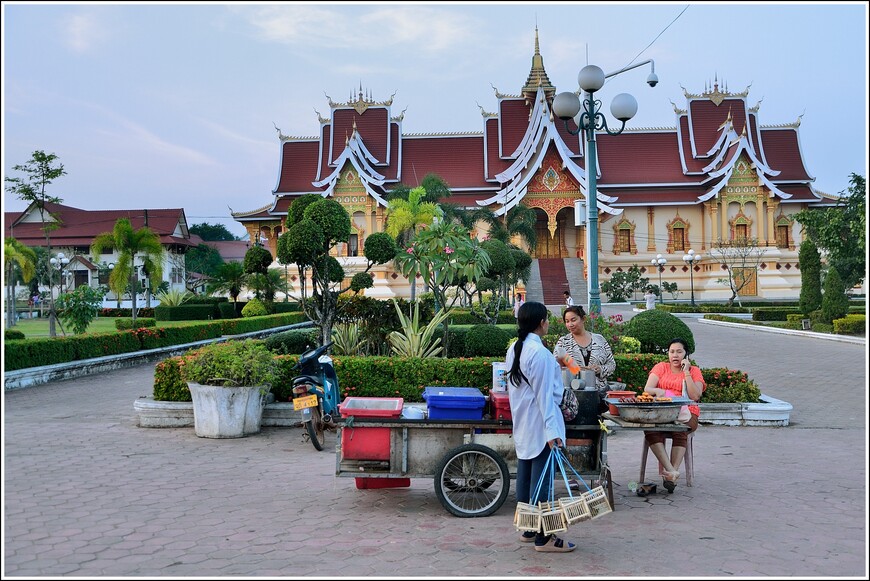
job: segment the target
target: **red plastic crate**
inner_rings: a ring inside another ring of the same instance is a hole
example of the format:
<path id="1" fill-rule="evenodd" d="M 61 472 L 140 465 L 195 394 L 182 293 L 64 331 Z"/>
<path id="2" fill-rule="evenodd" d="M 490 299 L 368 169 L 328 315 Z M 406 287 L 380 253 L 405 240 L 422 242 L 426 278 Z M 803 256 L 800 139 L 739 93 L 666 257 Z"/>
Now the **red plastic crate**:
<path id="1" fill-rule="evenodd" d="M 492 419 L 512 420 L 512 416 L 511 411 L 508 393 L 504 392 L 490 392 L 490 399 L 492 407 Z"/>
<path id="2" fill-rule="evenodd" d="M 357 489 L 374 489 L 387 488 L 410 487 L 410 478 L 383 478 L 361 477 L 356 477 L 355 480 Z"/>
<path id="3" fill-rule="evenodd" d="M 365 460 L 390 460 L 390 428 L 355 427 L 342 429 L 341 447 L 343 459 Z M 348 397 L 339 406 L 339 411 L 342 417 L 354 416 L 359 417 L 382 417 L 397 418 L 401 416 L 403 405 L 403 398 L 382 398 Z M 375 485 L 366 487 L 384 487 Z M 361 480 L 369 480 L 367 477 Z"/>

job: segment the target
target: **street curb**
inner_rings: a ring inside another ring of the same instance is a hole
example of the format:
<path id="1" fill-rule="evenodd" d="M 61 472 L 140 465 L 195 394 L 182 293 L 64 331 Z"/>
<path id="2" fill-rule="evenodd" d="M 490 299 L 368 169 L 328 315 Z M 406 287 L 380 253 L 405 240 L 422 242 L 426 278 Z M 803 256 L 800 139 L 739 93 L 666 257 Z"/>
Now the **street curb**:
<path id="1" fill-rule="evenodd" d="M 784 329 L 769 327 L 758 325 L 751 325 L 721 321 L 717 321 L 709 319 L 699 318 L 698 321 L 702 323 L 754 330 L 765 332 L 799 336 L 824 340 L 866 345 L 866 338 L 830 334 L 807 331 Z"/>

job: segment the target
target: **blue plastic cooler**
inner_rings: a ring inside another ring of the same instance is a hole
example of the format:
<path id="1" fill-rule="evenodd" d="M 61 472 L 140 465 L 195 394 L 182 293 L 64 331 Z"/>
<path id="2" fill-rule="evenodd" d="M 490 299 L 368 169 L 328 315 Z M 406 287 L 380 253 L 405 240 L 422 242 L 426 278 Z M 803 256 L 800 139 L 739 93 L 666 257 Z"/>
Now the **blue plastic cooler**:
<path id="1" fill-rule="evenodd" d="M 461 419 L 478 420 L 483 418 L 483 412 L 486 402 L 486 398 L 478 388 L 466 387 L 450 387 L 428 386 L 424 388 L 423 398 L 427 403 L 429 419 Z"/>

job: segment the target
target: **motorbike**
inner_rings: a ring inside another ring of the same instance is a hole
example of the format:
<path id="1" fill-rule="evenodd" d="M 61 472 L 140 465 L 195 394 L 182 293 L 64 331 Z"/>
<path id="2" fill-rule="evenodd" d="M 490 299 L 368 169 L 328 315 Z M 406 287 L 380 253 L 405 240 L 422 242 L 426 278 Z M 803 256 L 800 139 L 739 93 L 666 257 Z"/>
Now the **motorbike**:
<path id="1" fill-rule="evenodd" d="M 324 449 L 325 431 L 335 429 L 334 415 L 338 413 L 338 408 L 340 397 L 339 384 L 332 360 L 326 352 L 333 345 L 331 341 L 322 346 L 303 353 L 293 369 L 299 374 L 292 380 L 292 398 L 294 410 L 301 411 L 303 424 L 310 439 L 316 450 L 320 451 Z"/>

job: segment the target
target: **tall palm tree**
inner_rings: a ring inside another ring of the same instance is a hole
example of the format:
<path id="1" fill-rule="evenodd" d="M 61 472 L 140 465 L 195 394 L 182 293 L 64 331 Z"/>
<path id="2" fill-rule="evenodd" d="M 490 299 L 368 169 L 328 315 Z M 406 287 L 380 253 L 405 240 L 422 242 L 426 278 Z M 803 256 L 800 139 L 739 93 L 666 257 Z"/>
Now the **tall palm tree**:
<path id="1" fill-rule="evenodd" d="M 36 265 L 37 257 L 34 251 L 14 238 L 8 237 L 4 240 L 4 248 L 3 257 L 7 283 L 7 328 L 11 328 L 16 322 L 15 307 L 15 293 L 14 266 L 17 264 L 21 271 L 22 278 L 25 283 L 30 281 L 36 274 Z"/>
<path id="2" fill-rule="evenodd" d="M 236 304 L 239 295 L 245 286 L 248 276 L 245 272 L 242 262 L 236 261 L 232 261 L 221 264 L 215 272 L 207 286 L 207 291 L 209 294 L 222 293 L 227 293 Z"/>
<path id="3" fill-rule="evenodd" d="M 150 266 L 149 276 L 162 281 L 163 260 L 165 252 L 158 235 L 147 226 L 134 231 L 129 219 L 121 218 L 115 224 L 112 232 L 105 232 L 96 236 L 90 247 L 91 255 L 96 257 L 108 250 L 113 249 L 119 254 L 116 265 L 109 277 L 109 286 L 119 297 L 124 293 L 131 278 L 135 273 L 135 262 L 137 254 L 142 254 L 145 263 Z M 131 293 L 132 301 L 132 319 L 135 324 L 137 311 L 136 296 L 136 287 L 135 283 Z"/>
<path id="4" fill-rule="evenodd" d="M 396 237 L 402 246 L 406 246 L 418 229 L 432 224 L 436 218 L 443 217 L 443 212 L 439 205 L 433 202 L 422 201 L 426 195 L 426 189 L 422 186 L 409 190 L 407 199 L 395 198 L 388 202 L 387 214 L 386 231 L 390 236 Z M 415 301 L 416 289 L 416 272 L 413 271 L 409 273 L 411 285 L 411 301 Z"/>
<path id="5" fill-rule="evenodd" d="M 490 225 L 490 237 L 501 241 L 508 244 L 513 236 L 518 236 L 523 239 L 528 246 L 530 250 L 534 249 L 537 241 L 535 229 L 536 215 L 534 210 L 522 204 L 518 204 L 510 209 L 503 220 L 493 217 L 493 220 L 487 220 Z"/>

